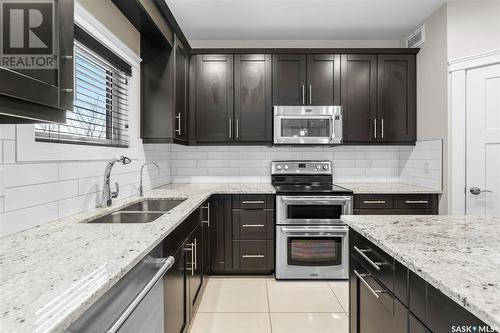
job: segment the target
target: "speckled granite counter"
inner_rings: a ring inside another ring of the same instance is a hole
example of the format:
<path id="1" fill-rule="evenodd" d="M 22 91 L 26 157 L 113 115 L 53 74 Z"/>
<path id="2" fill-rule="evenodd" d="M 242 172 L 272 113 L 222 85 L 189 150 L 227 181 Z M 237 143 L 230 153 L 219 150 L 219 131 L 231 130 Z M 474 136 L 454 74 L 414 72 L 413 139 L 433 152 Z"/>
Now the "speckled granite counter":
<path id="1" fill-rule="evenodd" d="M 424 193 L 429 194 L 439 194 L 443 191 L 429 188 L 401 183 L 335 183 L 338 185 L 351 190 L 356 194 L 420 194 Z"/>
<path id="2" fill-rule="evenodd" d="M 62 332 L 108 290 L 205 200 L 213 193 L 229 194 L 248 193 L 274 193 L 274 188 L 269 184 L 173 184 L 146 193 L 146 197 L 185 198 L 188 199 L 154 222 L 141 224 L 94 224 L 78 223 L 110 212 L 141 199 L 137 197 L 118 201 L 110 208 L 98 208 L 83 213 L 8 236 L 0 238 L 0 332 Z"/>
<path id="3" fill-rule="evenodd" d="M 500 217 L 489 217 L 429 216 L 344 216 L 343 220 L 355 230 L 371 241 L 449 297 L 457 302 L 487 324 L 499 328 L 500 326 Z"/>

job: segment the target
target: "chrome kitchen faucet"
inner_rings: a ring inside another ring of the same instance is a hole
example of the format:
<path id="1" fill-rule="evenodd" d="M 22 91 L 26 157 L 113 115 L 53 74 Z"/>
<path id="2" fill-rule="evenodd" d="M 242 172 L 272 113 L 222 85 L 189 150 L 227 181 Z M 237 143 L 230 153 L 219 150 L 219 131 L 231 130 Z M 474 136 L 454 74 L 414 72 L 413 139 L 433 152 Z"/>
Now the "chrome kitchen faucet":
<path id="1" fill-rule="evenodd" d="M 112 200 L 118 196 L 119 192 L 119 185 L 116 181 L 115 185 L 116 191 L 111 191 L 110 182 L 110 176 L 113 165 L 117 162 L 121 162 L 124 165 L 131 163 L 131 159 L 122 155 L 117 155 L 108 161 L 105 169 L 103 190 L 101 200 L 101 207 L 108 207 L 112 205 Z"/>

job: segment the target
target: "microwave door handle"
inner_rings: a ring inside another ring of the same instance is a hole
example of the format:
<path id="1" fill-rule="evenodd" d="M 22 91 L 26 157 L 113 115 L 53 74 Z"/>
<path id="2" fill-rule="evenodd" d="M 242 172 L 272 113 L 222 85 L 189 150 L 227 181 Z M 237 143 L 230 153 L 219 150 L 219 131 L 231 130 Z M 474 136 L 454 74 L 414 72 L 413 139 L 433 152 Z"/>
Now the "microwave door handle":
<path id="1" fill-rule="evenodd" d="M 331 134 L 332 132 L 330 143 L 331 141 L 332 143 L 335 138 L 335 116 L 331 116 Z"/>

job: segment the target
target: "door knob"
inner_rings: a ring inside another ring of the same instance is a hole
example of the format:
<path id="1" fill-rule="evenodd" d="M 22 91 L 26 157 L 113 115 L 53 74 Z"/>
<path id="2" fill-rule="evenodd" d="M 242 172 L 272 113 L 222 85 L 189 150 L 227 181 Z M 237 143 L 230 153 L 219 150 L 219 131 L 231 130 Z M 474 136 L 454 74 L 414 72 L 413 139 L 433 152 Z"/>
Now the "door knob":
<path id="1" fill-rule="evenodd" d="M 479 194 L 484 192 L 491 193 L 493 192 L 490 190 L 481 190 L 480 188 L 476 187 L 471 187 L 470 189 L 470 193 L 474 195 L 479 195 Z"/>

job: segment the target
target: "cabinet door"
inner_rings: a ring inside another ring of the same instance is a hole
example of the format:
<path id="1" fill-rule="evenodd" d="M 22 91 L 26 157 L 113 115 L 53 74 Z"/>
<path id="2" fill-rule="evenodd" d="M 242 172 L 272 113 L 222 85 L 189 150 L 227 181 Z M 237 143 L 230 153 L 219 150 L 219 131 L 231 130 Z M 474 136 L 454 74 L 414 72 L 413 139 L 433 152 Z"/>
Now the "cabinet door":
<path id="1" fill-rule="evenodd" d="M 246 55 L 235 55 L 235 116 L 234 123 L 235 141 L 246 142 L 271 142 L 272 138 L 272 113 L 271 90 L 271 55 L 267 54 L 252 54 Z"/>
<path id="2" fill-rule="evenodd" d="M 40 119 L 65 122 L 65 113 L 60 114 L 51 108 L 71 110 L 73 106 L 73 70 L 74 4 L 74 0 L 60 0 L 53 3 L 28 5 L 26 4 L 13 2 L 2 4 L 5 13 L 10 12 L 22 13 L 26 19 L 29 9 L 36 7 L 42 15 L 42 24 L 33 35 L 36 42 L 41 43 L 30 49 L 31 37 L 29 43 L 26 38 L 20 41 L 13 40 L 9 43 L 5 42 L 3 53 L 7 59 L 16 55 L 26 53 L 26 57 L 22 57 L 17 60 L 39 55 L 35 62 L 52 63 L 54 59 L 52 55 L 56 55 L 57 63 L 47 68 L 21 68 L 5 63 L 0 64 L 0 108 L 4 108 L 7 113 Z M 20 30 L 26 27 L 11 23 L 10 28 Z M 56 22 L 53 27 L 59 31 L 52 32 L 52 28 L 49 23 L 44 26 L 45 22 Z M 49 108 L 43 109 L 36 109 L 37 105 L 42 105 Z M 13 13 L 9 18 L 18 22 Z M 15 100 L 22 100 L 17 107 Z M 15 44 L 15 48 L 7 47 Z M 24 31 L 17 35 L 22 36 Z M 16 35 L 14 30 L 11 35 Z"/>
<path id="3" fill-rule="evenodd" d="M 375 128 L 377 89 L 377 55 L 342 55 L 342 70 L 341 104 L 343 108 L 344 132 L 344 143 L 368 143 L 377 140 L 377 133 Z"/>
<path id="4" fill-rule="evenodd" d="M 195 313 L 202 285 L 202 237 L 202 228 L 199 224 L 193 231 L 188 240 L 185 248 L 188 253 L 187 257 L 189 261 L 187 262 L 188 270 L 187 269 L 188 275 L 187 279 L 189 282 L 189 307 L 190 319 L 192 319 Z"/>
<path id="5" fill-rule="evenodd" d="M 210 208 L 211 210 L 209 199 L 201 206 L 201 217 L 202 223 L 203 243 L 202 263 L 203 271 L 203 283 L 205 283 L 205 280 L 208 280 L 210 272 L 210 263 L 211 241 L 211 233 Z"/>
<path id="6" fill-rule="evenodd" d="M 232 231 L 231 225 L 232 221 L 231 216 L 231 195 L 218 195 L 212 197 L 210 200 L 210 205 L 211 209 L 210 213 L 211 229 L 211 271 L 220 273 L 222 272 L 232 270 Z"/>
<path id="7" fill-rule="evenodd" d="M 232 141 L 234 136 L 233 131 L 233 55 L 197 55 L 196 89 L 197 98 L 196 105 L 196 124 L 197 142 L 203 143 Z"/>
<path id="8" fill-rule="evenodd" d="M 390 143 L 414 143 L 416 140 L 416 72 L 415 55 L 409 55 L 391 54 L 391 55 L 378 55 L 378 125 L 379 141 Z"/>
<path id="9" fill-rule="evenodd" d="M 186 290 L 185 273 L 184 248 L 182 247 L 174 254 L 175 261 L 174 265 L 169 270 L 166 274 L 164 286 L 165 312 L 165 333 L 179 333 L 183 332 L 187 324 L 186 307 Z"/>
<path id="10" fill-rule="evenodd" d="M 273 57 L 273 105 L 285 105 L 289 106 L 296 105 L 306 105 L 306 56 L 302 54 L 275 54 Z"/>
<path id="11" fill-rule="evenodd" d="M 306 91 L 307 99 L 306 104 L 311 105 L 340 105 L 340 55 L 322 54 L 311 54 L 307 56 L 307 84 Z"/>
<path id="12" fill-rule="evenodd" d="M 174 110 L 174 138 L 179 140 L 186 141 L 187 139 L 187 67 L 188 63 L 187 54 L 176 38 L 175 45 L 175 79 Z"/>

